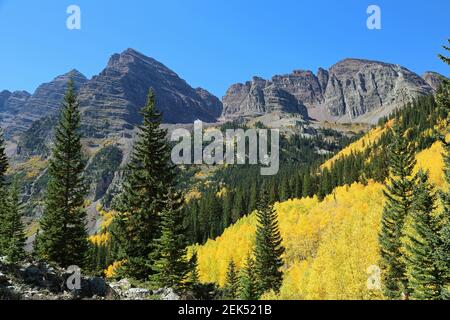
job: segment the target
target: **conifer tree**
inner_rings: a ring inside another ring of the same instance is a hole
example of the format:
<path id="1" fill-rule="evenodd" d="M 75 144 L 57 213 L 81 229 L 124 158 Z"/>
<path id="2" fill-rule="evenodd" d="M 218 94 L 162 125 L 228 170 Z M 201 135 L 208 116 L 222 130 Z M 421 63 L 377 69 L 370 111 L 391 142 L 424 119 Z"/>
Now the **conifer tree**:
<path id="1" fill-rule="evenodd" d="M 20 217 L 22 217 L 19 197 L 19 193 L 17 183 L 14 183 L 12 186 L 8 198 L 7 203 L 8 210 L 4 220 L 4 225 L 7 232 L 7 245 L 5 251 L 6 256 L 9 261 L 13 263 L 17 263 L 23 260 L 26 255 L 25 250 L 25 246 L 26 238 L 24 232 L 24 227 Z"/>
<path id="2" fill-rule="evenodd" d="M 181 206 L 183 199 L 173 192 L 168 204 L 162 213 L 161 230 L 161 236 L 156 241 L 155 254 L 155 261 L 152 267 L 155 274 L 151 277 L 160 286 L 180 289 L 189 272 L 189 265 L 186 256 L 186 248 L 188 244 L 186 236 L 186 229 L 183 224 L 183 211 Z"/>
<path id="3" fill-rule="evenodd" d="M 444 278 L 444 284 L 441 293 L 441 298 L 443 299 L 450 300 L 450 187 L 440 192 L 440 197 L 443 208 L 441 215 L 441 221 L 439 233 L 440 241 L 440 245 L 437 250 L 437 258 L 440 269 Z M 450 143 L 448 141 L 445 146 L 445 167 L 444 167 L 447 186 L 450 186 Z"/>
<path id="4" fill-rule="evenodd" d="M 198 265 L 198 253 L 195 251 L 189 261 L 189 270 L 190 268 L 189 282 L 191 286 L 195 286 L 199 284 L 200 282 L 198 270 L 199 266 Z"/>
<path id="5" fill-rule="evenodd" d="M 161 214 L 166 207 L 169 197 L 169 189 L 174 185 L 174 167 L 170 160 L 170 152 L 169 145 L 166 139 L 167 131 L 161 128 L 162 116 L 155 106 L 155 94 L 150 89 L 146 105 L 142 110 L 143 122 L 139 129 L 138 134 L 125 175 L 123 191 L 115 208 L 121 213 L 115 220 L 111 230 L 113 236 L 119 247 L 119 259 L 126 259 L 127 262 L 124 267 L 125 275 L 145 281 L 152 273 L 152 267 L 155 248 L 154 240 L 160 237 L 160 226 Z"/>
<path id="6" fill-rule="evenodd" d="M 8 168 L 8 161 L 6 156 L 5 147 L 5 142 L 3 136 L 3 132 L 0 127 L 0 256 L 4 256 L 6 248 L 8 239 L 7 234 L 5 227 L 5 223 L 4 219 L 8 211 L 7 200 L 6 172 Z"/>
<path id="7" fill-rule="evenodd" d="M 236 266 L 234 262 L 235 261 L 230 261 L 227 271 L 225 287 L 226 297 L 230 299 L 237 299 L 238 292 L 239 288 L 239 280 L 238 275 L 236 271 Z"/>
<path id="8" fill-rule="evenodd" d="M 415 158 L 414 151 L 411 145 L 403 136 L 402 131 L 398 125 L 395 125 L 393 131 L 393 141 L 389 149 L 389 160 L 390 178 L 384 193 L 386 200 L 382 215 L 382 226 L 379 238 L 381 254 L 381 258 L 380 265 L 382 270 L 383 282 L 383 290 L 386 297 L 393 299 L 407 298 L 408 294 L 408 287 L 404 260 L 402 254 L 402 239 L 405 220 L 411 209 L 413 194 L 413 169 L 415 165 Z"/>
<path id="9" fill-rule="evenodd" d="M 308 197 L 311 195 L 312 185 L 311 178 L 309 172 L 306 172 L 303 178 L 302 195 L 304 198 Z"/>
<path id="10" fill-rule="evenodd" d="M 282 240 L 278 225 L 278 219 L 277 214 L 272 205 L 269 204 L 267 193 L 263 191 L 258 202 L 257 215 L 258 224 L 257 226 L 255 248 L 255 263 L 258 286 L 261 294 L 271 290 L 278 292 L 282 282 L 283 273 L 280 269 L 283 265 L 282 256 L 285 250 L 282 244 Z"/>
<path id="11" fill-rule="evenodd" d="M 444 174 L 447 185 L 447 190 L 442 190 L 440 193 L 440 199 L 442 204 L 443 210 L 441 214 L 441 226 L 439 231 L 439 235 L 441 242 L 439 247 L 436 252 L 439 268 L 444 278 L 444 284 L 441 293 L 441 298 L 443 299 L 450 300 L 450 186 L 450 141 L 446 141 L 445 134 L 441 139 L 444 145 Z M 441 88 L 436 97 L 438 107 L 446 118 L 447 128 L 449 127 L 450 121 L 450 82 L 447 78 L 443 83 Z M 450 66 L 450 58 L 440 55 L 440 58 Z M 450 47 L 444 46 L 445 50 L 450 51 Z M 450 133 L 448 128 L 446 134 Z"/>
<path id="12" fill-rule="evenodd" d="M 238 295 L 240 300 L 259 300 L 259 292 L 257 284 L 255 269 L 255 263 L 254 259 L 249 255 L 245 264 L 241 271 L 239 282 L 239 293 Z"/>
<path id="13" fill-rule="evenodd" d="M 73 82 L 69 81 L 67 90 L 64 99 L 59 123 L 55 132 L 55 142 L 48 168 L 49 179 L 45 201 L 45 207 L 43 215 L 40 221 L 41 231 L 37 240 L 38 256 L 44 260 L 58 264 L 63 267 L 77 265 L 81 267 L 85 264 L 88 247 L 87 233 L 85 227 L 86 213 L 84 207 L 85 186 L 83 176 L 84 164 L 82 155 L 81 136 L 79 132 L 80 120 L 79 106 L 74 91 Z"/>
<path id="14" fill-rule="evenodd" d="M 411 212 L 411 221 L 412 229 L 408 234 L 405 243 L 405 248 L 406 268 L 408 279 L 408 283 L 411 294 L 411 298 L 421 300 L 435 300 L 440 299 L 444 280 L 440 271 L 435 255 L 440 244 L 439 233 L 439 220 L 432 214 L 436 208 L 435 203 L 437 199 L 432 187 L 428 181 L 428 175 L 421 171 L 417 174 L 418 182 L 414 189 L 414 200 Z"/>

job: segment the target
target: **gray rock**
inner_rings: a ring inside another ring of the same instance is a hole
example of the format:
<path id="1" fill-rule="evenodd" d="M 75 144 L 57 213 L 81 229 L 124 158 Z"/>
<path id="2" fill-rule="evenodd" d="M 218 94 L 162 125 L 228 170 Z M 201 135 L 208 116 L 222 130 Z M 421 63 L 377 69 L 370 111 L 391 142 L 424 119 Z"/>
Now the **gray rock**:
<path id="1" fill-rule="evenodd" d="M 78 90 L 83 83 L 87 81 L 87 78 L 75 69 L 65 74 L 57 77 L 50 82 L 40 85 L 32 95 L 24 91 L 20 91 L 12 93 L 2 107 L 2 94 L 0 94 L 0 124 L 5 130 L 5 135 L 8 137 L 28 130 L 35 121 L 47 116 L 57 113 L 61 106 L 63 97 L 67 87 L 67 83 L 69 79 L 73 79 L 75 90 Z"/>
<path id="2" fill-rule="evenodd" d="M 157 108 L 163 113 L 165 123 L 191 123 L 198 119 L 208 122 L 216 121 L 217 116 L 221 114 L 222 106 L 219 100 L 203 89 L 194 89 L 190 86 L 174 72 L 159 62 L 132 49 L 128 49 L 120 54 L 114 54 L 110 59 L 105 69 L 99 74 L 83 85 L 79 93 L 79 99 L 83 114 L 85 132 L 89 135 L 106 135 L 112 132 L 119 132 L 131 130 L 141 122 L 140 110 L 145 105 L 149 88 L 153 88 L 156 95 Z"/>
<path id="3" fill-rule="evenodd" d="M 346 59 L 332 66 L 328 71 L 320 68 L 316 76 L 310 71 L 303 71 L 297 70 L 290 74 L 273 77 L 270 81 L 255 77 L 249 83 L 232 85 L 223 98 L 223 110 L 222 117 L 229 119 L 236 117 L 259 115 L 272 112 L 294 113 L 320 120 L 343 122 L 356 122 L 375 123 L 380 117 L 388 115 L 397 107 L 401 107 L 414 98 L 434 93 L 441 80 L 438 74 L 428 73 L 424 75 L 425 80 L 407 69 L 398 65 L 359 59 Z"/>
<path id="4" fill-rule="evenodd" d="M 429 71 L 423 74 L 422 77 L 434 90 L 438 90 L 438 89 L 442 83 L 442 82 L 445 77 L 444 77 L 438 73 Z"/>

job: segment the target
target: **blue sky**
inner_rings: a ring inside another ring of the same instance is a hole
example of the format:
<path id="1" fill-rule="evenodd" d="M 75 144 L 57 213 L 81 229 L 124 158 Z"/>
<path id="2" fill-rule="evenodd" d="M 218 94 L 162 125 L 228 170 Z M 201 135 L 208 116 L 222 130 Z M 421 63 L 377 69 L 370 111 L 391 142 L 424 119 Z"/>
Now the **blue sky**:
<path id="1" fill-rule="evenodd" d="M 200 86 L 221 97 L 232 83 L 245 81 L 256 75 L 268 78 L 276 74 L 288 73 L 295 69 L 309 69 L 315 72 L 319 66 L 327 68 L 339 60 L 348 57 L 366 58 L 400 64 L 420 74 L 430 69 L 448 75 L 450 70 L 435 57 L 450 36 L 450 1 L 446 0 L 373 0 L 369 1 L 361 0 L 225 0 L 57 0 L 0 0 L 0 89 L 26 89 L 32 93 L 39 84 L 75 68 L 89 77 L 101 72 L 111 55 L 131 47 L 162 62 L 195 87 Z M 368 30 L 366 9 L 371 3 L 380 6 L 382 14 L 382 30 Z M 74 3 L 81 8 L 81 30 L 67 30 L 66 25 L 66 8 Z"/>

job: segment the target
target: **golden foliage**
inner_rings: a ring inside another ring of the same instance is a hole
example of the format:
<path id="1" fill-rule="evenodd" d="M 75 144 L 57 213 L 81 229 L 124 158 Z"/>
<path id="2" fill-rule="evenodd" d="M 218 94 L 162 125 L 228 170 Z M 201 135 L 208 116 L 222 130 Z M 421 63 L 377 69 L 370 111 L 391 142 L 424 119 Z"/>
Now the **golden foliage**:
<path id="1" fill-rule="evenodd" d="M 383 299 L 381 292 L 369 290 L 367 284 L 369 277 L 368 268 L 377 264 L 379 260 L 378 236 L 384 199 L 382 184 L 369 181 L 367 185 L 356 183 L 350 186 L 338 187 L 321 202 L 316 198 L 295 199 L 274 205 L 278 214 L 280 230 L 286 249 L 284 256 L 284 280 L 279 295 L 268 293 L 262 298 L 271 299 Z M 205 282 L 214 282 L 222 286 L 224 285 L 228 263 L 233 260 L 239 269 L 253 246 L 256 227 L 255 214 L 252 213 L 224 231 L 223 235 L 214 240 L 209 240 L 205 245 L 191 248 L 197 250 L 198 256 L 200 281 Z M 418 166 L 430 171 L 430 180 L 439 188 L 443 188 L 442 167 L 442 144 L 436 143 L 431 147 L 417 155 Z"/>
<path id="2" fill-rule="evenodd" d="M 117 274 L 117 270 L 125 264 L 126 260 L 121 260 L 123 261 L 117 261 L 115 262 L 106 269 L 104 271 L 105 277 L 109 279 L 114 278 Z"/>
<path id="3" fill-rule="evenodd" d="M 111 242 L 111 235 L 108 230 L 108 229 L 117 213 L 116 211 L 111 211 L 109 212 L 102 209 L 100 205 L 97 204 L 97 212 L 98 210 L 102 220 L 100 225 L 100 229 L 96 234 L 89 237 L 90 242 L 98 246 L 104 246 Z"/>
<path id="4" fill-rule="evenodd" d="M 353 153 L 358 152 L 364 151 L 367 147 L 372 145 L 376 143 L 383 135 L 385 133 L 393 126 L 394 120 L 390 120 L 382 127 L 377 127 L 371 130 L 363 137 L 357 141 L 351 144 L 345 148 L 333 157 L 324 163 L 321 167 L 322 169 L 326 168 L 330 169 L 335 161 L 339 160 L 341 158 L 349 155 Z"/>

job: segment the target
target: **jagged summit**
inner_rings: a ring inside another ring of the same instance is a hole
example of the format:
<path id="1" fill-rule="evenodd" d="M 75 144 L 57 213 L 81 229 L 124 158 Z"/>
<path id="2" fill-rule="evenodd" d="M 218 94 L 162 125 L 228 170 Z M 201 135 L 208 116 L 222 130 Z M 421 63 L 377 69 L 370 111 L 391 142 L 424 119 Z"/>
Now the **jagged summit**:
<path id="1" fill-rule="evenodd" d="M 83 114 L 83 128 L 86 135 L 101 136 L 132 130 L 141 120 L 140 110 L 145 104 L 149 88 L 154 88 L 156 95 L 158 108 L 163 111 L 165 123 L 190 123 L 197 119 L 213 123 L 220 115 L 222 111 L 222 105 L 221 101 L 204 89 L 194 89 L 173 71 L 161 63 L 133 49 L 129 48 L 120 53 L 112 54 L 106 66 L 100 73 L 89 80 L 82 73 L 75 69 L 56 77 L 51 81 L 38 87 L 34 94 L 23 97 L 15 104 L 14 109 L 18 111 L 5 117 L 0 115 L 0 125 L 5 128 L 9 136 L 15 135 L 25 131 L 37 120 L 54 114 L 59 110 L 68 80 L 73 79 Z M 0 114 L 4 108 L 6 97 L 12 96 L 6 92 L 1 92 L 0 97 Z"/>
<path id="2" fill-rule="evenodd" d="M 227 92 L 223 99 L 224 107 L 222 117 L 229 118 L 257 115 L 275 111 L 295 113 L 297 109 L 302 116 L 308 116 L 316 119 L 343 122 L 361 122 L 372 123 L 377 122 L 379 118 L 392 112 L 394 108 L 400 107 L 415 97 L 429 94 L 435 91 L 440 81 L 437 76 L 430 74 L 424 79 L 407 69 L 399 65 L 364 59 L 348 58 L 336 63 L 327 70 L 319 68 L 317 74 L 307 70 L 294 70 L 291 74 L 273 76 L 270 81 L 254 77 L 252 81 L 241 84 L 232 85 Z"/>

